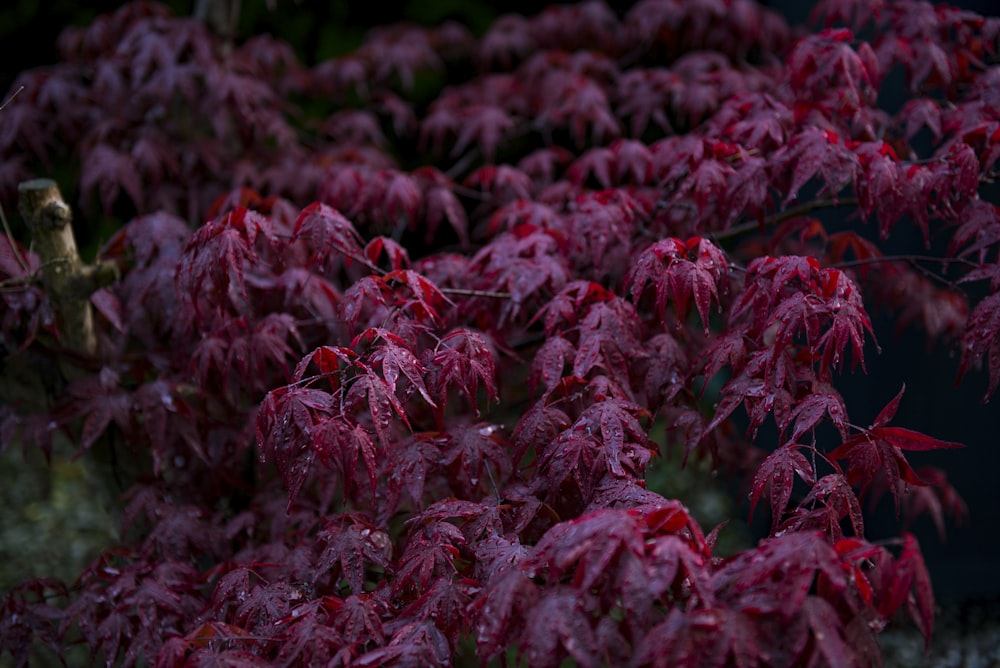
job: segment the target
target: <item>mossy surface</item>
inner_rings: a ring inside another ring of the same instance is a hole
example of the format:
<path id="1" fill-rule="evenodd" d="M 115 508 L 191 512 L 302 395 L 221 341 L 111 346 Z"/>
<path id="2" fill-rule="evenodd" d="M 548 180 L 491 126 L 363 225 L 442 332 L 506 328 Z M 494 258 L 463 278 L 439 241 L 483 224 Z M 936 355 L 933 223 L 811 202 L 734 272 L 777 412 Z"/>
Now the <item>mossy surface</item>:
<path id="1" fill-rule="evenodd" d="M 69 584 L 96 555 L 115 541 L 117 521 L 112 510 L 113 495 L 84 463 L 62 454 L 56 454 L 50 464 L 45 463 L 42 453 L 35 451 L 24 452 L 16 445 L 0 455 L 0 593 L 26 579 L 37 577 L 56 577 Z"/>

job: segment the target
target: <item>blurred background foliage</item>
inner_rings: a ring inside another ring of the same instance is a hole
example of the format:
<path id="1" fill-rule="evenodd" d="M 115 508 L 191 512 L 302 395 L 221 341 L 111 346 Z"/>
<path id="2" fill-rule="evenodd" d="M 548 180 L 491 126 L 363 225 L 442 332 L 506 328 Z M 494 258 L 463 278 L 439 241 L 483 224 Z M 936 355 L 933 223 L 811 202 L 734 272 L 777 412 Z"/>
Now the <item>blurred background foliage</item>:
<path id="1" fill-rule="evenodd" d="M 238 35 L 245 36 L 268 33 L 291 44 L 302 62 L 308 65 L 351 51 L 358 46 L 369 28 L 397 21 L 410 21 L 429 26 L 453 19 L 465 25 L 476 34 L 482 34 L 498 15 L 512 12 L 535 13 L 543 7 L 543 3 L 518 0 L 502 3 L 483 0 L 398 0 L 367 2 L 352 0 L 333 0 L 329 2 L 303 2 L 299 0 L 242 0 Z M 89 25 L 97 15 L 115 10 L 125 3 L 97 0 L 85 4 L 64 0 L 5 0 L 0 6 L 0 43 L 5 44 L 5 56 L 0 61 L 0 90 L 7 90 L 18 73 L 28 68 L 57 62 L 56 40 L 64 27 Z M 195 0 L 161 0 L 177 15 L 192 15 L 195 9 Z M 623 8 L 632 3 L 616 3 Z"/>

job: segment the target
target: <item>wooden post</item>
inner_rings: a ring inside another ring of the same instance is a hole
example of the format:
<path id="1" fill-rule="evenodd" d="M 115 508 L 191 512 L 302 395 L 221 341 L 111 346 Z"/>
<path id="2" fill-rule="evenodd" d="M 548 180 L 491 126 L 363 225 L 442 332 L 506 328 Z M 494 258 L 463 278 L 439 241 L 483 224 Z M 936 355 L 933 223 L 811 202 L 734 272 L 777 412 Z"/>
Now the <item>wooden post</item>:
<path id="1" fill-rule="evenodd" d="M 110 266 L 95 267 L 83 264 L 79 256 L 71 224 L 71 209 L 63 200 L 56 182 L 50 179 L 33 179 L 19 184 L 19 209 L 31 232 L 34 249 L 41 261 L 43 285 L 55 309 L 61 343 L 66 347 L 87 355 L 96 353 L 96 340 L 92 311 L 89 300 L 91 293 L 110 282 L 108 272 L 115 273 Z"/>
<path id="2" fill-rule="evenodd" d="M 40 260 L 43 287 L 56 313 L 59 342 L 65 349 L 75 352 L 77 356 L 60 356 L 57 367 L 66 380 L 75 380 L 88 372 L 74 364 L 74 357 L 93 358 L 97 355 L 97 340 L 90 298 L 95 291 L 120 279 L 119 272 L 114 261 L 85 265 L 80 258 L 71 224 L 71 209 L 62 198 L 57 183 L 50 179 L 39 178 L 19 183 L 19 209 L 30 230 L 33 248 Z M 113 443 L 108 439 L 101 439 L 92 446 L 87 465 L 107 488 L 124 488 L 118 476 L 121 471 Z M 145 465 L 147 460 L 137 455 L 133 458 Z"/>
<path id="3" fill-rule="evenodd" d="M 194 16 L 205 24 L 217 34 L 225 39 L 230 40 L 236 35 L 241 6 L 241 0 L 196 0 Z"/>

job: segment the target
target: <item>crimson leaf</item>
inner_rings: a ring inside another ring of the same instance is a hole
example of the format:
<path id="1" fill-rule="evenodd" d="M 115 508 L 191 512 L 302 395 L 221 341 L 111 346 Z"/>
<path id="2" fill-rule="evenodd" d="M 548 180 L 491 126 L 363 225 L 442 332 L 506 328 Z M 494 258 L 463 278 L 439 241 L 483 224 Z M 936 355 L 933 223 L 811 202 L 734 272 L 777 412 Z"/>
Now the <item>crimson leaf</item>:
<path id="1" fill-rule="evenodd" d="M 809 461 L 794 444 L 786 444 L 771 453 L 759 466 L 753 480 L 750 498 L 752 516 L 758 500 L 766 493 L 771 502 L 772 533 L 776 530 L 784 513 L 793 490 L 794 477 L 797 475 L 808 484 L 815 484 L 815 474 Z"/>

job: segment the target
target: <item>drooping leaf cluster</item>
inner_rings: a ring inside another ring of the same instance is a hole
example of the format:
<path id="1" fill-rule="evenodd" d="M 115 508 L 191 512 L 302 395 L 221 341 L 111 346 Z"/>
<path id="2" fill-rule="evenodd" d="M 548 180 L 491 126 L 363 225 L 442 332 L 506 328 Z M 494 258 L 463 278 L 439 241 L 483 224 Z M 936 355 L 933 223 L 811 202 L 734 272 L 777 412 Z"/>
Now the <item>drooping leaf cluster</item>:
<path id="1" fill-rule="evenodd" d="M 515 654 L 529 665 L 865 666 L 879 663 L 877 634 L 906 613 L 929 641 L 933 623 L 933 588 L 914 537 L 877 545 L 867 542 L 862 503 L 888 494 L 904 518 L 964 513 L 963 503 L 939 469 L 911 467 L 905 453 L 957 446 L 892 423 L 903 391 L 865 428 L 852 422 L 836 379 L 863 369 L 875 343 L 869 310 L 884 309 L 962 351 L 958 374 L 988 368 L 988 397 L 1000 383 L 1000 209 L 978 195 L 1000 157 L 999 22 L 925 2 L 830 0 L 819 3 L 812 33 L 792 31 L 778 16 L 749 1 L 642 0 L 620 15 L 600 2 L 550 7 L 533 16 L 505 15 L 478 38 L 459 25 L 380 27 L 355 52 L 306 68 L 272 37 L 226 45 L 197 23 L 141 1 L 63 35 L 61 64 L 21 76 L 25 91 L 0 115 L 0 191 L 6 205 L 18 182 L 70 155 L 78 166 L 81 207 L 139 212 L 103 245 L 99 258 L 117 263 L 122 279 L 90 298 L 98 313 L 99 353 L 85 360 L 59 348 L 57 316 L 35 280 L 43 269 L 27 245 L 0 239 L 3 342 L 8 351 L 38 348 L 78 366 L 45 414 L 4 407 L 2 438 L 50 450 L 54 432 L 65 433 L 83 451 L 110 437 L 151 468 L 126 494 L 122 544 L 107 551 L 70 586 L 38 579 L 5 594 L 0 644 L 23 664 L 34 641 L 56 650 L 81 639 L 97 662 L 159 665 L 446 665 L 471 644 L 483 662 Z M 646 486 L 649 461 L 676 448 L 745 480 L 753 509 L 770 512 L 770 535 L 730 557 L 715 552 L 719 526 L 707 533 L 670 491 Z M 903 225 L 945 244 L 951 278 L 884 256 L 879 245 Z M 881 83 L 895 70 L 902 70 L 911 96 L 895 113 L 877 106 Z M 811 214 L 822 207 L 844 214 L 836 232 Z M 972 298 L 959 288 L 974 281 L 986 286 Z M 429 102 L 414 93 L 438 81 Z M 770 420 L 778 440 L 757 437 Z"/>

